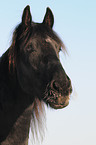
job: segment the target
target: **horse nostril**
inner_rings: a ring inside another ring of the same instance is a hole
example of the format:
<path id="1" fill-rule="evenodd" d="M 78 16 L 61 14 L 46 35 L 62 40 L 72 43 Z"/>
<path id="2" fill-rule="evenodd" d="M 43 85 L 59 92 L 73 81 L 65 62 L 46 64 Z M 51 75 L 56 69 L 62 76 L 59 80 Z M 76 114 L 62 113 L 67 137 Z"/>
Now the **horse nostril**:
<path id="1" fill-rule="evenodd" d="M 59 91 L 59 84 L 54 81 L 52 84 L 52 89 L 57 90 L 55 91 Z"/>

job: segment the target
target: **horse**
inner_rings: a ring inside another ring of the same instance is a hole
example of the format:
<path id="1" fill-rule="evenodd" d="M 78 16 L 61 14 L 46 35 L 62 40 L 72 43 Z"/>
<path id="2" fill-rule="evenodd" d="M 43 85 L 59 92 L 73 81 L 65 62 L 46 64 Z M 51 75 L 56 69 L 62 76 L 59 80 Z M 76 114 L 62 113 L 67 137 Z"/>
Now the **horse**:
<path id="1" fill-rule="evenodd" d="M 42 23 L 37 23 L 33 22 L 32 17 L 30 10 L 30 6 L 28 4 L 23 11 L 21 23 L 17 26 L 13 33 L 12 42 L 10 46 L 4 54 L 0 58 L 0 145 L 28 145 L 28 137 L 30 125 L 31 123 L 31 130 L 33 134 L 39 132 L 40 128 L 42 131 L 42 118 L 45 104 L 51 108 L 58 109 L 64 108 L 69 104 L 70 96 L 72 92 L 72 88 L 71 81 L 65 71 L 60 62 L 59 55 L 59 51 L 65 50 L 65 46 L 59 37 L 53 29 L 54 20 L 54 16 L 50 8 L 48 6 Z"/>

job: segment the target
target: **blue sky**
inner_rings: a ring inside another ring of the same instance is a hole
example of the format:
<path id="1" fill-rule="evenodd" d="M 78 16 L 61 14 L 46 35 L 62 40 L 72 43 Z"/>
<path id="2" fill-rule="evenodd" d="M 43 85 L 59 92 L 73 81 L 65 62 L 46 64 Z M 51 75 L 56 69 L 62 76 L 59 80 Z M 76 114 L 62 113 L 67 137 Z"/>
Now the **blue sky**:
<path id="1" fill-rule="evenodd" d="M 59 35 L 65 44 L 68 50 L 68 55 L 64 56 L 64 54 L 60 53 L 60 58 L 63 66 L 67 73 L 71 78 L 74 90 L 69 106 L 61 110 L 50 110 L 52 109 L 47 110 L 47 129 L 44 141 L 42 144 L 43 145 L 96 145 L 96 92 L 95 94 L 96 88 L 96 1 L 94 0 L 78 0 L 80 1 L 72 0 L 27 0 L 9 0 L 7 1 L 3 0 L 0 4 L 0 56 L 10 45 L 13 30 L 14 30 L 15 26 L 21 21 L 22 12 L 25 6 L 29 4 L 31 8 L 32 16 L 33 21 L 42 22 L 47 6 L 51 8 L 54 14 L 55 20 L 54 29 Z M 40 145 L 37 142 L 36 145 Z"/>

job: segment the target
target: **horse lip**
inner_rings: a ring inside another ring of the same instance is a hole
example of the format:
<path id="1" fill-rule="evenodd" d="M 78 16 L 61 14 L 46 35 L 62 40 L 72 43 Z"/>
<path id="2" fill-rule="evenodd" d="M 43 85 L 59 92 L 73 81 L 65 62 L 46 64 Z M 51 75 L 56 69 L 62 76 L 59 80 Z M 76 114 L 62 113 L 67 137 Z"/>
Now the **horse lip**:
<path id="1" fill-rule="evenodd" d="M 46 97 L 46 100 L 50 107 L 54 108 L 55 109 L 61 109 L 65 107 L 69 104 L 70 94 L 68 95 L 61 95 L 61 93 L 54 92 L 53 90 L 50 90 L 48 96 L 48 100 Z"/>
<path id="2" fill-rule="evenodd" d="M 65 102 L 67 103 L 61 104 L 57 104 L 49 103 L 50 107 L 54 108 L 55 109 L 61 109 L 66 107 L 67 105 L 68 107 L 69 101 Z"/>
<path id="3" fill-rule="evenodd" d="M 55 104 L 55 108 L 60 109 L 65 107 L 68 106 L 70 97 L 69 96 L 63 97 L 65 96 L 59 96 L 57 100 L 57 104 Z"/>

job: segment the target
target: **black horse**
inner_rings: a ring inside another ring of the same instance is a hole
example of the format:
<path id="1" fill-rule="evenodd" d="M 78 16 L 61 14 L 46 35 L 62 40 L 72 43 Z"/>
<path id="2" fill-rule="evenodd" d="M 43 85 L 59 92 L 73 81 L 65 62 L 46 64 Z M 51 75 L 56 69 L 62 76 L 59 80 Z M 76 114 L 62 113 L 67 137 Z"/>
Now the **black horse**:
<path id="1" fill-rule="evenodd" d="M 63 108 L 67 106 L 69 102 L 70 95 L 72 91 L 71 81 L 60 64 L 59 55 L 60 50 L 64 47 L 63 43 L 60 39 L 52 29 L 54 22 L 54 18 L 52 12 L 48 7 L 44 19 L 42 23 L 33 23 L 32 18 L 30 11 L 30 7 L 26 6 L 24 10 L 22 18 L 22 22 L 18 25 L 14 32 L 11 46 L 2 56 L 0 59 L 0 145 L 27 145 L 28 136 L 30 124 L 31 120 L 31 125 L 34 124 L 32 130 L 33 134 L 37 127 L 36 126 L 37 124 L 40 125 L 42 118 L 39 117 L 43 115 L 44 104 L 46 104 L 54 109 L 58 109 Z"/>

